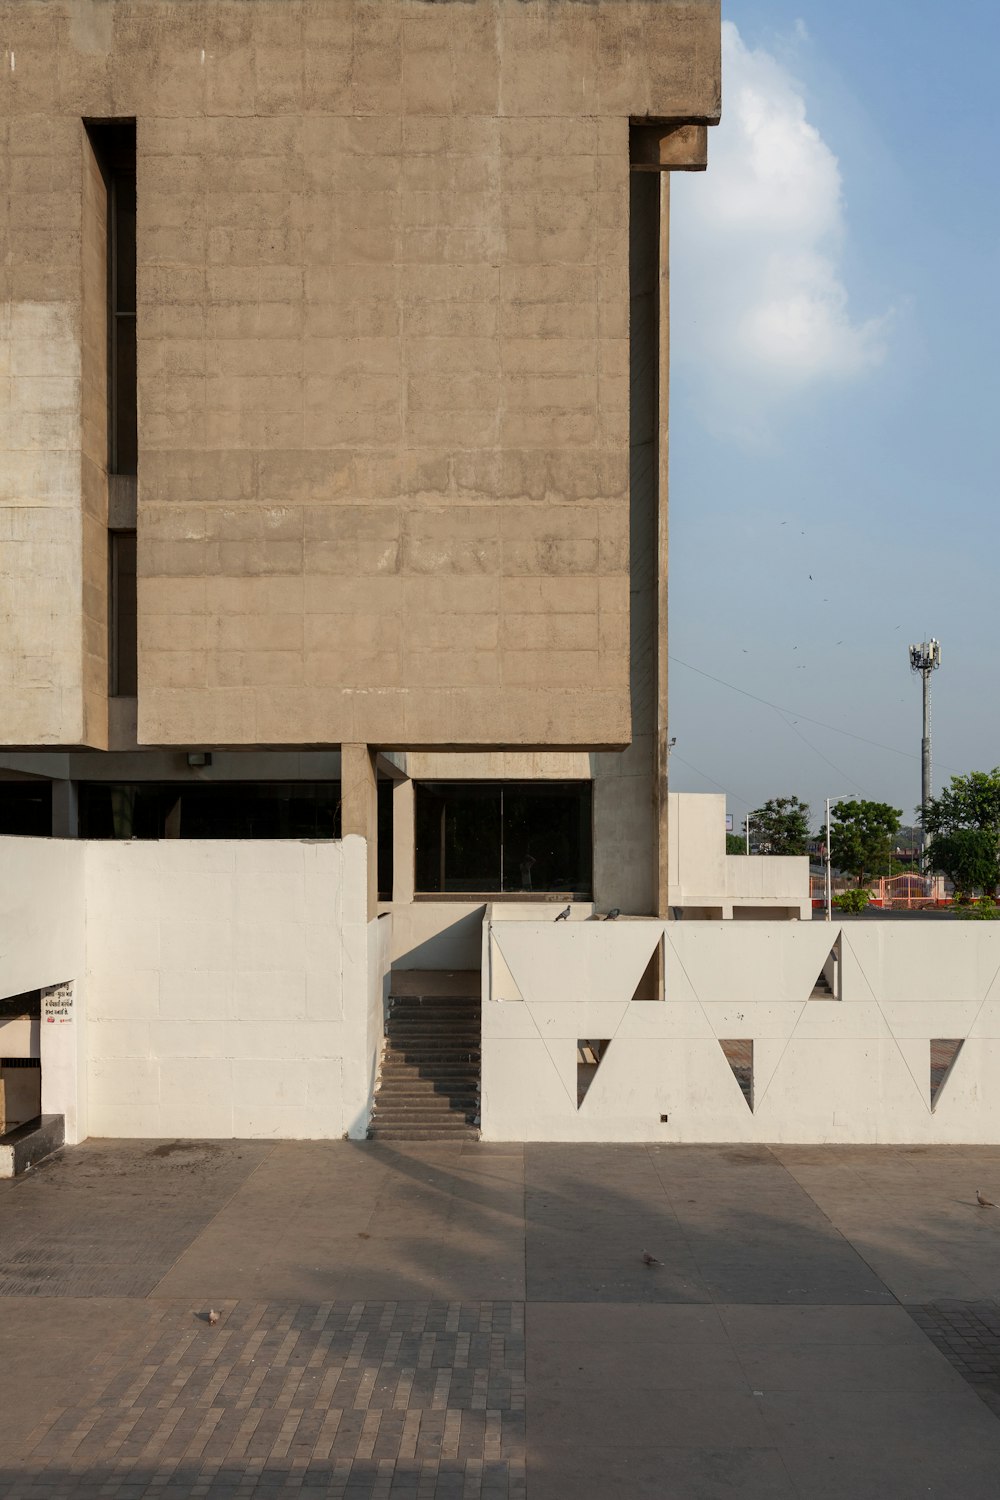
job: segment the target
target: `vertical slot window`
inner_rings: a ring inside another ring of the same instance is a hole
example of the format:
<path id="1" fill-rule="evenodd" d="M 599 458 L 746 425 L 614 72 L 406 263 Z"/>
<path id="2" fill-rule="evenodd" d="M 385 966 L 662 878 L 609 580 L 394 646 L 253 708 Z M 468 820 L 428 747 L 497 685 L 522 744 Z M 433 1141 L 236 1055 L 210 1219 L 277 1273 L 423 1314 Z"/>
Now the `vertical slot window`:
<path id="1" fill-rule="evenodd" d="M 110 570 L 111 696 L 137 696 L 137 608 L 136 533 L 132 531 L 110 532 Z"/>
<path id="2" fill-rule="evenodd" d="M 107 200 L 108 442 L 108 473 L 115 475 L 135 476 L 137 471 L 136 225 L 136 129 L 134 120 L 89 121 L 86 128 L 105 183 Z"/>
<path id="3" fill-rule="evenodd" d="M 109 472 L 134 476 L 137 472 L 137 360 L 136 337 L 136 193 L 135 126 L 116 126 L 116 145 L 110 166 L 108 186 L 109 304 Z"/>

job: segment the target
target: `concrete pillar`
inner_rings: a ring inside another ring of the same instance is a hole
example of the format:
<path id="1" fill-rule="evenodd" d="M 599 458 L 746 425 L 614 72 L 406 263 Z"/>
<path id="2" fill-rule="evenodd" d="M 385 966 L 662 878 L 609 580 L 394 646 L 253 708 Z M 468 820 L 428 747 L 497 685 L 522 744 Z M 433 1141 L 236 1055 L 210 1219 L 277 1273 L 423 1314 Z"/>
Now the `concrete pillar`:
<path id="1" fill-rule="evenodd" d="M 633 171 L 631 179 L 630 250 L 631 337 L 630 342 L 630 647 L 631 743 L 625 752 L 594 754 L 591 761 L 594 780 L 594 899 L 600 911 L 616 906 L 627 914 L 654 915 L 659 910 L 658 875 L 657 737 L 660 715 L 659 693 L 661 646 L 665 658 L 665 634 L 661 635 L 661 551 L 665 551 L 665 494 L 660 495 L 665 459 L 665 397 L 661 387 L 665 309 L 661 281 L 661 218 L 666 174 Z"/>
<path id="2" fill-rule="evenodd" d="M 395 781 L 393 788 L 393 887 L 392 898 L 394 903 L 412 903 L 414 895 L 415 871 L 414 785 L 410 779 Z"/>
<path id="3" fill-rule="evenodd" d="M 79 836 L 78 815 L 78 799 L 77 784 L 69 780 L 53 780 L 52 785 L 52 836 L 62 838 L 75 838 Z"/>
<path id="4" fill-rule="evenodd" d="M 341 819 L 343 836 L 359 835 L 367 839 L 368 919 L 373 921 L 378 915 L 376 757 L 377 751 L 364 744 L 343 744 L 341 748 Z"/>

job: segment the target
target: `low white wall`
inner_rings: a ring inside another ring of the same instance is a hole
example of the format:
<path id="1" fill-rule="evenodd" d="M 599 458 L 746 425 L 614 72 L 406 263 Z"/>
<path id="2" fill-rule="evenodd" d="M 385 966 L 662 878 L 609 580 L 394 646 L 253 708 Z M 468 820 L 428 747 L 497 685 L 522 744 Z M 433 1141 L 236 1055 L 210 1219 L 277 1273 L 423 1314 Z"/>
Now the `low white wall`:
<path id="1" fill-rule="evenodd" d="M 795 915 L 805 920 L 811 916 L 808 857 L 804 856 L 728 856 L 725 851 L 725 797 L 717 794 L 672 794 L 668 796 L 669 905 L 685 914 L 712 912 L 725 919 L 740 915 L 738 908 L 776 909 L 775 915 Z"/>
<path id="2" fill-rule="evenodd" d="M 70 1142 L 91 1135 L 171 1137 L 364 1137 L 382 1028 L 380 1015 L 392 920 L 367 921 L 366 841 L 350 836 L 341 842 L 97 841 L 0 840 L 0 996 L 70 980 L 74 987 L 71 1023 L 40 1026 L 44 1112 L 65 1113 Z"/>
<path id="3" fill-rule="evenodd" d="M 2 837 L 0 841 L 0 996 L 4 997 L 73 981 L 72 1020 L 59 1024 L 41 1025 L 38 1042 L 41 1061 L 43 1113 L 64 1114 L 67 1141 L 75 1143 L 88 1134 L 85 1036 L 87 1001 L 84 978 L 86 887 L 85 848 L 74 840 Z"/>
<path id="4" fill-rule="evenodd" d="M 891 923 L 637 922 L 562 924 L 527 922 L 493 923 L 489 933 L 490 963 L 484 967 L 482 1132 L 489 1140 L 554 1140 L 959 1143 L 1000 1143 L 1000 924 L 923 922 Z M 751 1112 L 720 1046 L 721 1038 L 753 1041 L 754 1106 Z M 962 1039 L 963 1047 L 932 1108 L 930 1096 L 930 1044 L 933 1039 Z M 577 1039 L 611 1040 L 584 1100 L 577 1105 Z M 632 1000 L 638 978 L 662 941 L 664 989 L 659 1001 Z M 840 951 L 837 1000 L 809 998 L 836 942 Z"/>
<path id="5" fill-rule="evenodd" d="M 186 841 L 92 843 L 88 847 L 89 1130 L 96 1135 L 326 1138 L 365 1132 L 367 1042 L 368 926 L 364 905 L 366 843 L 349 837 L 337 843 Z"/>

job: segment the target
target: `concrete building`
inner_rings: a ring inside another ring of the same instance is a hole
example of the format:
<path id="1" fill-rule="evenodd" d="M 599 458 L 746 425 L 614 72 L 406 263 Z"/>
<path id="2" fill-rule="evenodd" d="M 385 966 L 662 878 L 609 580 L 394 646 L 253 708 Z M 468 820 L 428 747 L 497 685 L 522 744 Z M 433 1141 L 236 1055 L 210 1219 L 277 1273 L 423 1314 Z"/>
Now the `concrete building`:
<path id="1" fill-rule="evenodd" d="M 19 839 L 55 836 L 44 882 L 65 878 L 93 916 L 99 881 L 126 899 L 128 859 L 94 846 L 119 839 L 255 845 L 253 911 L 266 909 L 268 857 L 280 875 L 286 840 L 364 840 L 367 924 L 391 915 L 382 946 L 398 968 L 476 967 L 486 903 L 547 899 L 653 917 L 668 914 L 666 756 L 666 509 L 669 172 L 704 168 L 708 128 L 720 115 L 718 0 L 488 0 L 430 5 L 421 0 L 21 0 L 0 5 L 4 245 L 0 274 L 0 833 Z M 71 978 L 40 943 L 31 969 L 0 978 L 0 995 L 38 990 Z M 89 1013 L 128 1025 L 146 1012 L 91 977 Z M 158 863 L 159 904 L 200 867 L 194 848 Z M 118 1095 L 100 1114 L 100 1129 L 137 1125 Z M 350 1130 L 361 1117 L 365 1079 L 345 1086 Z M 10 867 L 10 922 L 24 884 Z M 314 972 L 309 957 L 284 965 L 299 980 Z M 225 866 L 237 887 L 247 852 Z"/>

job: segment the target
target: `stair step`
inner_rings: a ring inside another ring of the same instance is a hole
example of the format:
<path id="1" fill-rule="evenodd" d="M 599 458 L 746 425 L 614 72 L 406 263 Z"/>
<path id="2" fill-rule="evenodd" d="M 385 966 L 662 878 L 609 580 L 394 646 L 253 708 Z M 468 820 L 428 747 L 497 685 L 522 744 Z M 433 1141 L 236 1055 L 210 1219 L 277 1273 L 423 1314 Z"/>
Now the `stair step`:
<path id="1" fill-rule="evenodd" d="M 481 1036 L 479 1032 L 454 1032 L 428 1033 L 413 1031 L 400 1032 L 390 1024 L 386 1034 L 387 1039 L 399 1045 L 431 1043 L 438 1045 L 471 1045 L 478 1048 L 481 1044 Z"/>
<path id="2" fill-rule="evenodd" d="M 396 994 L 390 990 L 389 998 L 392 1003 L 405 1004 L 417 1006 L 424 1005 L 430 1005 L 446 1007 L 460 1007 L 468 1005 L 481 1003 L 481 992 L 472 993 L 465 995 L 452 995 L 430 994 L 416 996 L 408 994 Z"/>
<path id="3" fill-rule="evenodd" d="M 480 1074 L 477 1063 L 465 1058 L 450 1059 L 446 1062 L 442 1062 L 437 1059 L 428 1062 L 426 1058 L 394 1058 L 387 1053 L 382 1060 L 382 1076 L 385 1080 L 393 1074 L 402 1074 L 403 1078 L 415 1074 L 422 1079 L 441 1079 L 441 1083 L 449 1083 L 454 1079 L 477 1079 Z"/>
<path id="4" fill-rule="evenodd" d="M 397 1100 L 401 1104 L 432 1104 L 436 1100 L 441 1100 L 453 1109 L 468 1109 L 478 1101 L 478 1095 L 473 1088 L 448 1089 L 443 1092 L 438 1089 L 423 1089 L 406 1079 L 394 1079 L 387 1088 L 382 1089 L 379 1100 Z"/>
<path id="5" fill-rule="evenodd" d="M 386 1061 L 415 1062 L 419 1061 L 432 1065 L 437 1063 L 454 1062 L 479 1063 L 481 1049 L 469 1047 L 454 1047 L 435 1049 L 422 1046 L 409 1046 L 403 1047 L 390 1045 L 385 1048 L 384 1057 Z"/>
<path id="6" fill-rule="evenodd" d="M 458 1121 L 455 1127 L 432 1126 L 380 1127 L 371 1129 L 370 1138 L 376 1141 L 443 1141 L 469 1139 L 478 1140 L 480 1128 Z"/>
<path id="7" fill-rule="evenodd" d="M 470 1123 L 478 1113 L 478 1109 L 474 1105 L 471 1109 L 456 1110 L 410 1109 L 392 1108 L 376 1108 L 373 1118 L 373 1124 L 420 1124 L 449 1123 L 456 1120 L 463 1123 Z"/>

